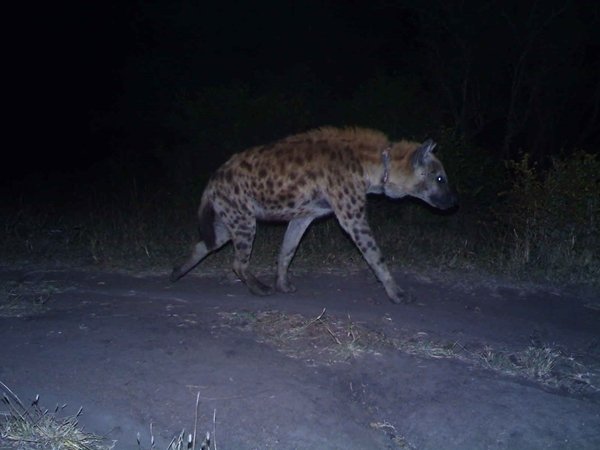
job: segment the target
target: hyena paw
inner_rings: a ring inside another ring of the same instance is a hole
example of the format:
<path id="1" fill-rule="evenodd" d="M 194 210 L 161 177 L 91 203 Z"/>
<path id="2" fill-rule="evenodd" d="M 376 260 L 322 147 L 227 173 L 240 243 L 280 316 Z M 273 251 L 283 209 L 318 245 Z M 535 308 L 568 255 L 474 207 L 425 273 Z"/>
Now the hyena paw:
<path id="1" fill-rule="evenodd" d="M 181 272 L 180 274 L 180 269 L 181 268 L 178 267 L 174 268 L 170 276 L 170 280 L 171 282 L 175 282 L 179 280 L 182 276 Z"/>
<path id="2" fill-rule="evenodd" d="M 402 303 L 407 304 L 413 303 L 415 301 L 415 297 L 410 293 L 403 290 L 397 286 L 393 286 L 393 289 L 386 289 L 389 297 L 392 303 L 398 304 Z"/>
<path id="3" fill-rule="evenodd" d="M 276 289 L 278 292 L 285 293 L 292 293 L 296 291 L 296 287 L 286 278 L 284 279 L 277 279 L 276 284 Z"/>

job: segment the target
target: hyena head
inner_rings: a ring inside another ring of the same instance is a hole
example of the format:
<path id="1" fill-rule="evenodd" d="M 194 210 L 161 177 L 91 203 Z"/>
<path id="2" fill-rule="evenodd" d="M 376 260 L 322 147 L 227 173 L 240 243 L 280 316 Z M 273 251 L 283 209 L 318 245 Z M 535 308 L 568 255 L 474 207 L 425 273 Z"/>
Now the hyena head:
<path id="1" fill-rule="evenodd" d="M 456 194 L 449 184 L 443 167 L 440 161 L 432 154 L 436 145 L 431 139 L 422 144 L 409 143 L 405 142 L 399 143 L 384 151 L 383 157 L 384 165 L 387 170 L 384 185 L 385 194 L 393 198 L 399 198 L 407 195 L 418 198 L 439 209 L 450 209 L 458 204 Z"/>

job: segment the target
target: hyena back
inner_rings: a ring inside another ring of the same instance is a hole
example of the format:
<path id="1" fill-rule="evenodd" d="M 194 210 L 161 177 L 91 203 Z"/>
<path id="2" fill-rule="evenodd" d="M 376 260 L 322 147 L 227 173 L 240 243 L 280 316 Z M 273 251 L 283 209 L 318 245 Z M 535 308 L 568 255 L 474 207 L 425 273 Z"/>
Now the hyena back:
<path id="1" fill-rule="evenodd" d="M 393 198 L 408 196 L 416 197 L 439 209 L 447 209 L 457 205 L 457 198 L 449 185 L 442 165 L 432 152 L 435 146 L 431 140 L 422 144 L 407 141 L 389 142 L 387 137 L 378 131 L 356 128 L 339 129 L 327 127 L 286 138 L 270 145 L 256 147 L 233 156 L 213 174 L 203 194 L 199 210 L 199 224 L 200 240 L 194 247 L 190 256 L 182 265 L 174 267 L 170 280 L 177 281 L 206 256 L 232 239 L 235 253 L 233 269 L 254 295 L 269 295 L 274 290 L 255 277 L 249 267 L 257 220 L 289 222 L 278 259 L 275 289 L 280 292 L 294 292 L 295 288 L 288 279 L 288 268 L 303 234 L 314 219 L 333 213 L 342 227 L 350 236 L 384 287 L 390 299 L 396 303 L 412 300 L 394 281 L 375 242 L 365 215 L 366 193 L 381 193 Z"/>

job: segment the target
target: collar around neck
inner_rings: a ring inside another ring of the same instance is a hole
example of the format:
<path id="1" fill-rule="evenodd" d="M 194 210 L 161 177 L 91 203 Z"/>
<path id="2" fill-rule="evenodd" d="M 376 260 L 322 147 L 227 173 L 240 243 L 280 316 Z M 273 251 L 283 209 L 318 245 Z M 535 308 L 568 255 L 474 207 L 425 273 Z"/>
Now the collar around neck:
<path id="1" fill-rule="evenodd" d="M 382 184 L 384 187 L 388 180 L 389 176 L 389 163 L 391 159 L 390 150 L 391 152 L 391 147 L 390 147 L 383 149 L 381 153 L 381 157 L 384 170 L 381 182 L 382 180 Z"/>

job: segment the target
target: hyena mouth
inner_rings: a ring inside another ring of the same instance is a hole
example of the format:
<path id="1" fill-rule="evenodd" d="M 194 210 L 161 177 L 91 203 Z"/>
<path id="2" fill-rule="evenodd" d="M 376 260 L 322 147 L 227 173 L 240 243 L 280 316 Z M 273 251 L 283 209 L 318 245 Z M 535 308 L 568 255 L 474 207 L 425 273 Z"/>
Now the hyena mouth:
<path id="1" fill-rule="evenodd" d="M 440 193 L 432 194 L 429 199 L 431 204 L 437 208 L 444 210 L 452 208 L 458 206 L 458 200 L 456 194 L 453 192 L 449 192 L 445 193 Z"/>

